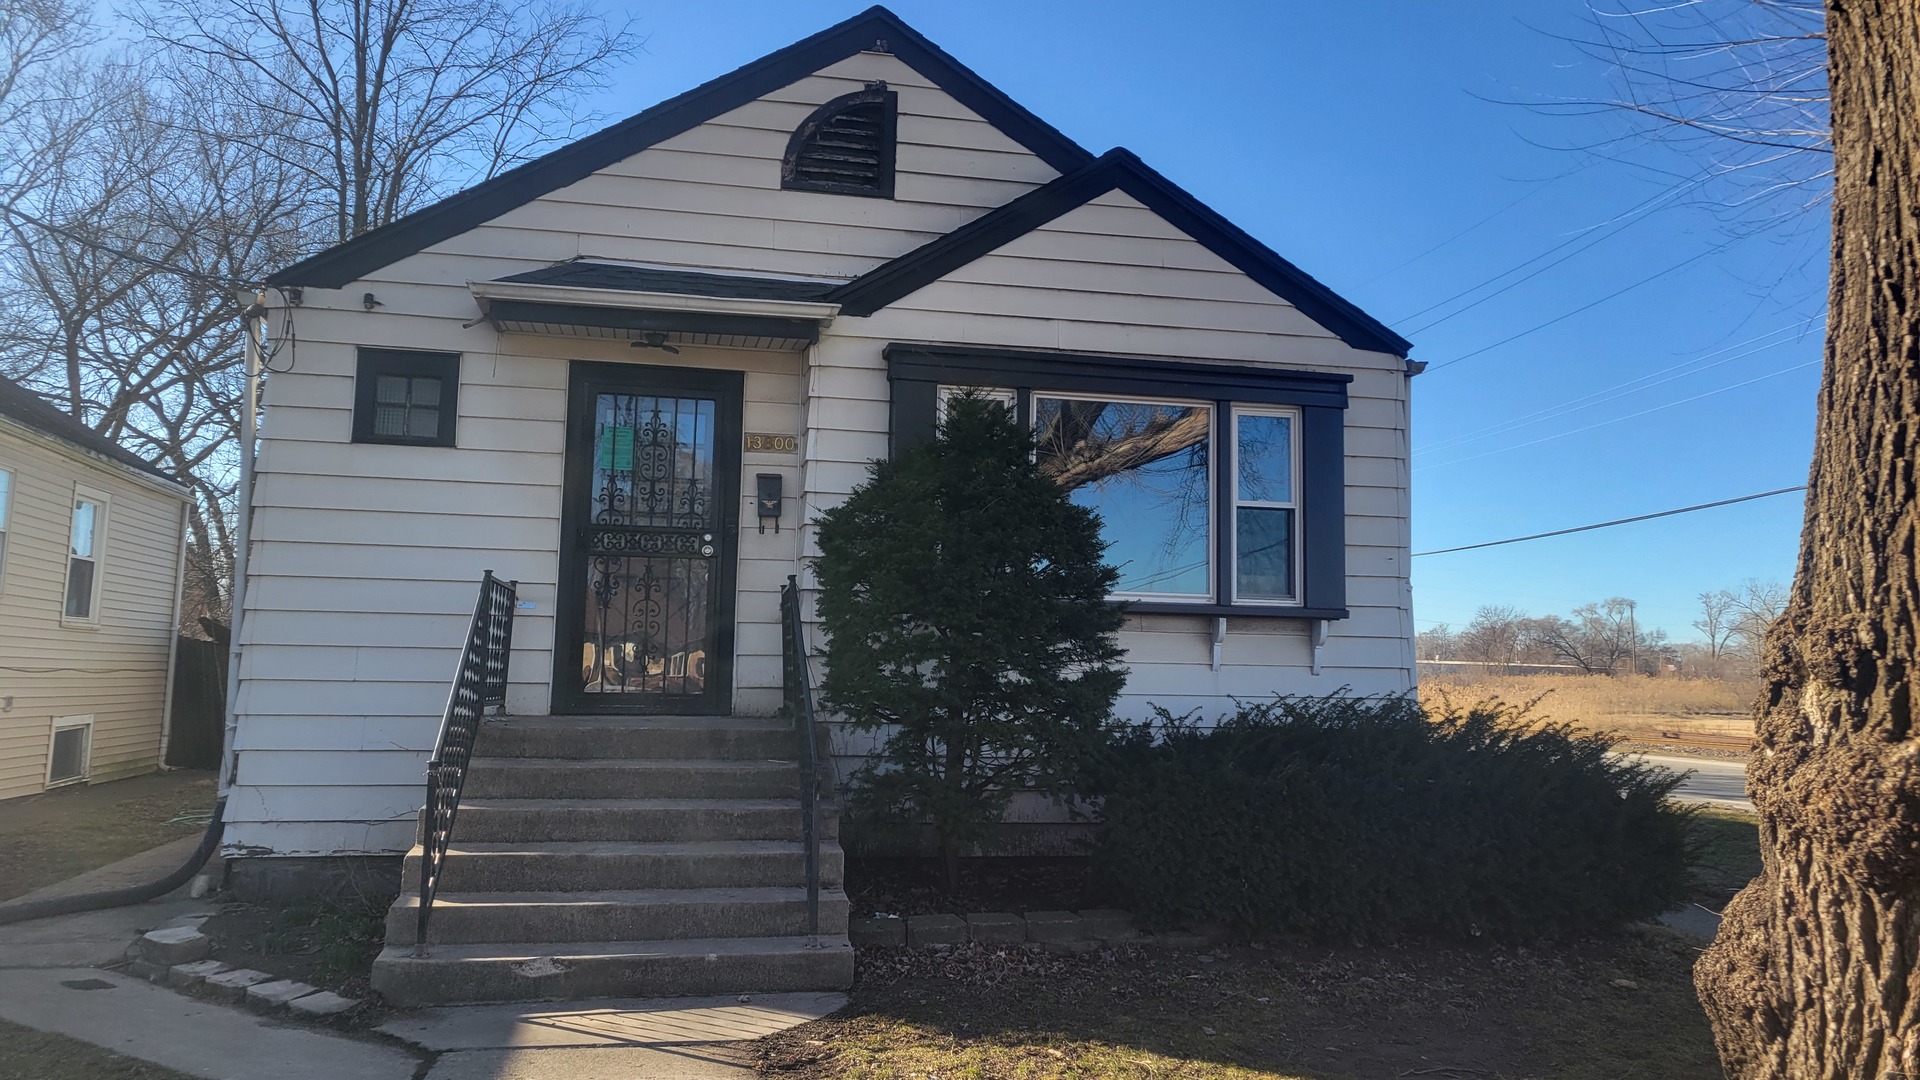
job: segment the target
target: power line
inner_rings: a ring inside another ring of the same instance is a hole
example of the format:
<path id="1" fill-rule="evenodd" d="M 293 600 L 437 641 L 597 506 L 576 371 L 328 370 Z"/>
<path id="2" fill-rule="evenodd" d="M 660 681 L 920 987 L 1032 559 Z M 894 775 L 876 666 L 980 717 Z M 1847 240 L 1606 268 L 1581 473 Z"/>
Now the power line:
<path id="1" fill-rule="evenodd" d="M 1458 552 L 1505 545 L 1594 530 L 1711 509 L 1806 490 L 1806 485 L 1795 486 L 1675 509 L 1525 536 L 1416 553 L 1411 557 L 1417 557 Z"/>
<path id="2" fill-rule="evenodd" d="M 22 212 L 11 206 L 0 205 L 0 213 L 40 229 L 66 238 L 85 247 L 222 289 L 231 290 L 240 287 L 241 283 L 181 267 L 107 244 Z"/>
<path id="3" fill-rule="evenodd" d="M 1824 361 L 1816 359 L 1674 401 L 1580 427 L 1564 430 L 1524 442 L 1427 465 L 1417 466 L 1418 470 L 1446 467 L 1582 433 L 1745 387 L 1805 368 L 1820 366 Z"/>

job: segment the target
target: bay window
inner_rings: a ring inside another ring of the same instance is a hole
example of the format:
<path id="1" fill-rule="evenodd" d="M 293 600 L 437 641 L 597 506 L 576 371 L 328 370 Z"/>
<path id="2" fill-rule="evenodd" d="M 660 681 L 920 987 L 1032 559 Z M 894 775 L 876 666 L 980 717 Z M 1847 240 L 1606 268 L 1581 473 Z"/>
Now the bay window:
<path id="1" fill-rule="evenodd" d="M 1109 561 L 1121 574 L 1114 598 L 1138 613 L 1345 618 L 1344 413 L 1349 376 L 1289 369 L 898 343 L 886 348 L 892 391 L 892 443 L 896 450 L 931 437 L 951 394 L 969 386 L 1010 405 L 1018 419 L 1033 430 L 1038 468 L 1068 490 L 1071 500 L 1100 514 Z"/>

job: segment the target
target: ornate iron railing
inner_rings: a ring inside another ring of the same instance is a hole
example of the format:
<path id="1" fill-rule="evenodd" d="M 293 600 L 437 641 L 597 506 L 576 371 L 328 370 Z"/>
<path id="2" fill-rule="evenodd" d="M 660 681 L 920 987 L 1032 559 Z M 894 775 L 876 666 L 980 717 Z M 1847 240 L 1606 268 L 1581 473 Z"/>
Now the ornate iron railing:
<path id="1" fill-rule="evenodd" d="M 794 726 L 797 740 L 810 939 L 814 947 L 819 945 L 820 842 L 818 769 L 816 761 L 816 731 L 811 685 L 797 576 L 790 575 L 781 590 L 783 678 L 784 709 Z"/>
<path id="2" fill-rule="evenodd" d="M 415 955 L 426 955 L 429 920 L 478 730 L 487 708 L 504 706 L 517 595 L 517 581 L 499 581 L 489 569 L 484 575 L 465 645 L 460 657 L 426 777 L 426 801 L 421 813 L 418 838 L 422 848 Z"/>

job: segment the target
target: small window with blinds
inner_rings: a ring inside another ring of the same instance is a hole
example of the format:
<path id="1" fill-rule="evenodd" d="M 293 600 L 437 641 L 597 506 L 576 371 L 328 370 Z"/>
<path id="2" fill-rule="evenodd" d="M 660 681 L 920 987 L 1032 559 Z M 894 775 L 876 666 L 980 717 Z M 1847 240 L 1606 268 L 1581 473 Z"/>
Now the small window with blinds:
<path id="1" fill-rule="evenodd" d="M 895 150 L 897 121 L 897 94 L 882 83 L 874 83 L 862 90 L 831 100 L 813 112 L 792 134 L 782 165 L 782 187 L 786 189 L 888 198 L 894 197 Z"/>
<path id="2" fill-rule="evenodd" d="M 459 382 L 459 354 L 364 348 L 359 350 L 353 423 L 353 442 L 453 447 L 457 416 L 457 394 Z"/>

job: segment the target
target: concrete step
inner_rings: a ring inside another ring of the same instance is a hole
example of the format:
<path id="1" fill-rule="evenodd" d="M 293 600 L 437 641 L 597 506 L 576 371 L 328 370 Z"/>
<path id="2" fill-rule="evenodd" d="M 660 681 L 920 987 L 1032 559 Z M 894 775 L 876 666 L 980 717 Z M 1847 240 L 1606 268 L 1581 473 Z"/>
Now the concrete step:
<path id="1" fill-rule="evenodd" d="M 805 881 L 805 850 L 799 841 L 736 840 L 730 841 L 633 843 L 629 842 L 474 843 L 453 845 L 442 867 L 440 889 L 457 892 L 563 890 L 599 890 L 638 887 L 655 888 L 705 888 L 791 885 Z M 841 886 L 844 858 L 838 843 L 828 842 L 821 845 L 820 868 L 822 887 Z M 401 878 L 404 888 L 417 889 L 422 851 L 417 845 L 405 860 Z"/>
<path id="2" fill-rule="evenodd" d="M 729 840 L 773 840 L 796 841 L 803 839 L 800 799 L 463 799 L 452 833 L 455 843 L 724 841 Z M 837 840 L 838 814 L 829 804 L 821 807 L 821 841 Z"/>
<path id="3" fill-rule="evenodd" d="M 767 798 L 798 797 L 800 780 L 797 766 L 791 761 L 721 761 L 697 759 L 632 760 L 510 757 L 477 757 L 472 761 L 463 792 L 463 798 Z"/>
<path id="4" fill-rule="evenodd" d="M 594 759 L 624 759 L 793 760 L 799 750 L 792 724 L 781 718 L 739 717 L 622 717 L 510 716 L 486 722 L 476 740 L 476 751 L 489 756 Z"/>
<path id="5" fill-rule="evenodd" d="M 712 889 L 654 889 L 583 892 L 438 892 L 431 913 L 428 938 L 431 943 L 650 941 L 717 937 L 782 937 L 809 933 L 806 889 L 790 887 Z M 418 896 L 400 895 L 388 912 L 385 941 L 390 945 L 413 944 L 417 935 Z M 821 890 L 819 933 L 845 937 L 849 900 L 840 889 Z"/>
<path id="6" fill-rule="evenodd" d="M 435 945 L 424 958 L 413 957 L 413 945 L 389 945 L 374 962 L 371 984 L 391 1001 L 402 1006 L 614 997 L 648 997 L 847 989 L 853 979 L 853 951 L 843 935 L 833 939 L 822 935 L 822 948 L 806 937 L 703 939 L 635 942 Z"/>

